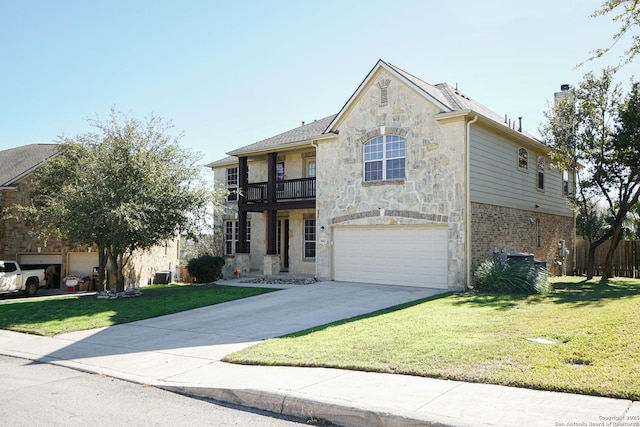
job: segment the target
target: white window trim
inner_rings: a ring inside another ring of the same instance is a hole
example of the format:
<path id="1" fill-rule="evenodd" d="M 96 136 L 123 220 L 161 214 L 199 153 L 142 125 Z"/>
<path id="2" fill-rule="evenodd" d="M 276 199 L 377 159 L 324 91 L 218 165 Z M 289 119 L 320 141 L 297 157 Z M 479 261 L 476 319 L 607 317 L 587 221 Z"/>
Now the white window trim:
<path id="1" fill-rule="evenodd" d="M 363 161 L 362 172 L 363 182 L 367 183 L 389 181 L 397 181 L 406 179 L 406 138 L 399 135 L 380 135 L 365 142 L 362 147 L 362 157 Z M 405 155 L 398 157 L 387 157 L 387 138 L 395 136 L 401 138 L 404 142 L 404 147 Z M 366 145 L 379 138 L 382 138 L 383 146 L 382 154 L 383 154 L 381 159 L 371 160 L 365 160 L 366 152 Z M 402 177 L 398 178 L 387 178 L 387 160 L 404 159 L 405 162 L 404 167 L 404 173 Z M 378 180 L 366 180 L 366 164 L 375 162 L 382 162 L 382 178 Z"/>

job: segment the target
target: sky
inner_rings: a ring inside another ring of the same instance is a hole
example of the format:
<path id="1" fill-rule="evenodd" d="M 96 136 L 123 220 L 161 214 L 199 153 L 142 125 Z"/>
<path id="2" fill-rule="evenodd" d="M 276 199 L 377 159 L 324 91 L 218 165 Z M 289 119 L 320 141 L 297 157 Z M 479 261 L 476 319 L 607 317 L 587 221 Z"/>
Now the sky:
<path id="1" fill-rule="evenodd" d="M 35 143 L 51 143 L 92 130 L 88 119 L 107 120 L 111 107 L 139 119 L 154 115 L 173 122 L 172 134 L 182 134 L 180 146 L 198 153 L 201 165 L 226 157 L 227 152 L 338 112 L 380 58 L 432 84 L 447 83 L 496 112 L 514 119 L 523 116 L 523 129 L 535 135 L 561 83 L 578 84 L 584 73 L 616 64 L 625 46 L 621 41 L 610 54 L 576 69 L 596 49 L 610 46 L 618 27 L 611 16 L 589 17 L 601 4 L 602 0 L 482 0 L 437 1 L 433 0 L 179 0 L 78 0 L 1 0 L 0 5 L 0 150 Z M 619 72 L 619 79 L 626 88 L 636 66 L 632 63 Z"/>

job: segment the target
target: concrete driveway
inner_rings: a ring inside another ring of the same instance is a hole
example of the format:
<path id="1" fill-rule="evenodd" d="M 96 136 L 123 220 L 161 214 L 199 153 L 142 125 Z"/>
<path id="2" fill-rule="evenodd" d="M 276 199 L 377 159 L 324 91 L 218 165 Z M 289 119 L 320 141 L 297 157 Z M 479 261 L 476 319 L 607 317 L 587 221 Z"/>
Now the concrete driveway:
<path id="1" fill-rule="evenodd" d="M 397 286 L 334 282 L 320 282 L 310 285 L 287 286 L 282 290 L 257 296 L 150 319 L 95 330 L 74 332 L 55 336 L 56 348 L 39 354 L 46 354 L 46 360 L 83 360 L 89 363 L 96 358 L 114 358 L 130 364 L 130 368 L 153 369 L 157 362 L 165 364 L 173 357 L 189 358 L 195 361 L 218 361 L 225 355 L 269 338 L 284 335 L 335 321 L 373 312 L 385 308 L 435 295 L 443 291 L 434 289 Z M 134 358 L 116 356 L 137 354 Z M 240 284 L 235 280 L 224 284 Z"/>

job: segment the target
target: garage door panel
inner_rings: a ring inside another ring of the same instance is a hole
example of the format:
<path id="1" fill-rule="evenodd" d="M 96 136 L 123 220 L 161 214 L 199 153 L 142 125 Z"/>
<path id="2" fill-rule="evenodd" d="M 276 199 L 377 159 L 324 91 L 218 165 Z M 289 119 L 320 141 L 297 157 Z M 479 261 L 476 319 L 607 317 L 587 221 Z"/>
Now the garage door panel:
<path id="1" fill-rule="evenodd" d="M 335 228 L 334 233 L 334 274 L 335 280 L 407 285 L 447 289 L 448 262 L 447 257 L 448 231 L 446 227 L 399 227 L 355 227 Z"/>

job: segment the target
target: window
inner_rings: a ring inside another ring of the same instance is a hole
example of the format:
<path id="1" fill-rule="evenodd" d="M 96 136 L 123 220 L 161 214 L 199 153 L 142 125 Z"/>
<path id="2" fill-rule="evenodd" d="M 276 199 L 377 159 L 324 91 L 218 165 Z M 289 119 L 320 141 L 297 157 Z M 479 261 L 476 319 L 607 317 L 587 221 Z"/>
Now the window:
<path id="1" fill-rule="evenodd" d="M 538 156 L 537 167 L 537 188 L 540 190 L 544 190 L 544 156 L 540 155 Z"/>
<path id="2" fill-rule="evenodd" d="M 315 258 L 316 254 L 316 219 L 304 219 L 304 258 Z"/>
<path id="3" fill-rule="evenodd" d="M 305 174 L 306 172 L 306 177 L 316 177 L 316 160 L 314 159 L 310 159 L 306 161 L 306 169 Z"/>
<path id="4" fill-rule="evenodd" d="M 568 170 L 563 170 L 562 177 L 562 192 L 564 197 L 569 197 L 569 174 Z"/>
<path id="5" fill-rule="evenodd" d="M 285 165 L 284 161 L 278 161 L 276 164 L 276 181 L 284 181 L 285 179 Z M 276 190 L 279 191 L 283 191 L 284 189 L 284 184 L 277 184 L 276 186 Z"/>
<path id="6" fill-rule="evenodd" d="M 238 241 L 239 231 L 238 221 L 225 221 L 225 255 L 234 255 L 236 252 L 236 246 Z M 247 221 L 247 253 L 250 253 L 251 227 L 251 221 Z"/>
<path id="7" fill-rule="evenodd" d="M 229 194 L 227 197 L 227 201 L 234 201 L 238 200 L 238 195 L 237 191 L 238 183 L 238 167 L 233 167 L 231 168 L 227 168 L 226 173 L 226 184 Z"/>
<path id="8" fill-rule="evenodd" d="M 524 148 L 519 148 L 518 155 L 518 166 L 519 168 L 524 170 L 528 170 L 528 151 Z"/>
<path id="9" fill-rule="evenodd" d="M 364 146 L 364 178 L 365 182 L 386 180 L 399 179 L 405 178 L 405 138 L 394 135 L 388 135 L 375 138 L 367 142 Z"/>

